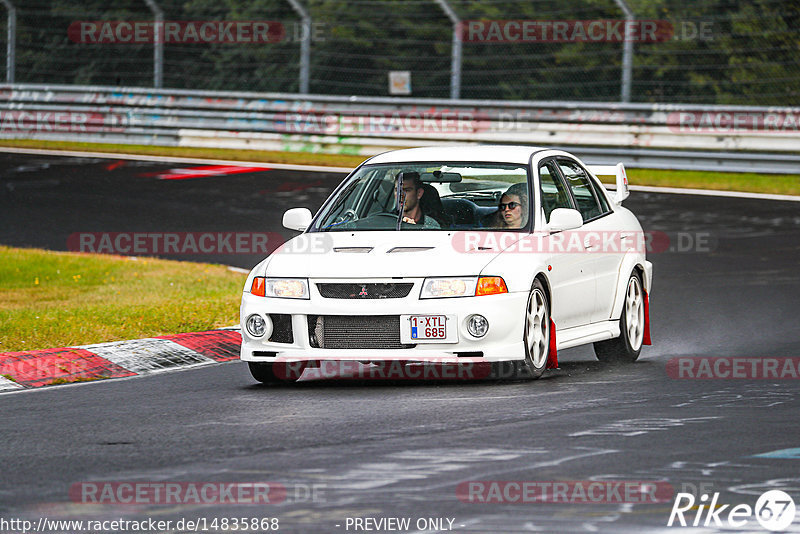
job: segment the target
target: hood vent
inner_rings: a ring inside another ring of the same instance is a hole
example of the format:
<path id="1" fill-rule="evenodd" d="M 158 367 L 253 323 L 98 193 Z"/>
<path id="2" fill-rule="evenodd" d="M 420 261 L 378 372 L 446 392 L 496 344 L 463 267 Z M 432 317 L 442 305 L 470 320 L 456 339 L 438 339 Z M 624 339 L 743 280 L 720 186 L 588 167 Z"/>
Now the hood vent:
<path id="1" fill-rule="evenodd" d="M 333 249 L 335 252 L 348 253 L 368 253 L 373 250 L 373 247 L 336 247 Z"/>
<path id="2" fill-rule="evenodd" d="M 387 253 L 393 253 L 414 252 L 420 252 L 434 249 L 436 247 L 395 247 L 387 251 Z"/>

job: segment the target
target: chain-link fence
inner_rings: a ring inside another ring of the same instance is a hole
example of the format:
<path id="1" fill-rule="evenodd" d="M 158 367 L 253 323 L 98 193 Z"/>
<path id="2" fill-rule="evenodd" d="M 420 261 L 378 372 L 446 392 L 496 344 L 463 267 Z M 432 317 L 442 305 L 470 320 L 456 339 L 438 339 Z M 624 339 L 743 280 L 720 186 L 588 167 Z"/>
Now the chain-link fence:
<path id="1" fill-rule="evenodd" d="M 794 105 L 800 93 L 800 3 L 781 0 L 253 0 L 121 0 L 111 3 L 101 0 L 4 0 L 6 17 L 16 14 L 15 31 L 2 32 L 2 47 L 15 55 L 13 74 L 15 83 L 85 84 L 153 87 L 160 77 L 162 87 L 248 91 L 300 92 L 302 71 L 307 74 L 309 92 L 317 94 L 384 96 L 390 94 L 390 72 L 399 71 L 395 90 L 416 97 L 446 98 L 456 93 L 462 99 L 616 101 L 623 99 L 626 57 L 630 59 L 629 80 L 630 101 L 770 105 Z"/>

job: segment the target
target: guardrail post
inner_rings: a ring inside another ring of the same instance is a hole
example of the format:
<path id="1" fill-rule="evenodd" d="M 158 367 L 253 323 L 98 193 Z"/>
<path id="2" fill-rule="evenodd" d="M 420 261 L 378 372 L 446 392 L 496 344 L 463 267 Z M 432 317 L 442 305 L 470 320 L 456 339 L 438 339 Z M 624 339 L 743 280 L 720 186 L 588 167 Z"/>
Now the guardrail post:
<path id="1" fill-rule="evenodd" d="M 462 41 L 459 34 L 461 20 L 446 0 L 433 0 L 438 4 L 448 17 L 453 25 L 452 38 L 451 71 L 450 99 L 460 99 L 461 72 L 462 56 Z"/>
<path id="2" fill-rule="evenodd" d="M 154 28 L 154 88 L 161 88 L 163 83 L 163 56 L 164 34 L 164 17 L 163 12 L 157 4 L 155 0 L 144 0 L 152 12 L 154 16 L 155 23 Z"/>
<path id="3" fill-rule="evenodd" d="M 624 0 L 614 0 L 625 14 L 625 35 L 623 47 L 623 57 L 621 89 L 621 102 L 625 103 L 629 103 L 631 99 L 632 73 L 634 48 L 633 37 L 635 19 L 635 15 Z"/>
<path id="4" fill-rule="evenodd" d="M 304 94 L 309 94 L 310 72 L 310 48 L 312 32 L 312 20 L 309 14 L 298 0 L 287 0 L 295 11 L 300 17 L 304 29 L 301 45 L 299 83 L 299 93 Z"/>
<path id="5" fill-rule="evenodd" d="M 7 17 L 7 53 L 6 76 L 6 83 L 13 84 L 15 80 L 15 52 L 16 30 L 16 10 L 10 0 L 2 0 L 8 12 Z"/>

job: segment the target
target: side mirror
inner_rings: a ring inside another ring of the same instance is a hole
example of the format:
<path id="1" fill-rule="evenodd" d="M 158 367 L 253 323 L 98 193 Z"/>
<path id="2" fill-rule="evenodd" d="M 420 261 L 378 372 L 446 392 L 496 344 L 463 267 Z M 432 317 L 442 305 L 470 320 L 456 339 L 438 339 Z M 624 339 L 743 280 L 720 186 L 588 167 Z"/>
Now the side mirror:
<path id="1" fill-rule="evenodd" d="M 583 220 L 579 211 L 574 209 L 560 208 L 556 208 L 551 212 L 549 221 L 546 228 L 550 233 L 558 232 L 575 229 L 581 227 L 583 224 Z"/>
<path id="2" fill-rule="evenodd" d="M 311 211 L 307 208 L 291 208 L 284 213 L 282 223 L 285 228 L 302 232 L 306 230 L 311 223 L 312 219 Z"/>

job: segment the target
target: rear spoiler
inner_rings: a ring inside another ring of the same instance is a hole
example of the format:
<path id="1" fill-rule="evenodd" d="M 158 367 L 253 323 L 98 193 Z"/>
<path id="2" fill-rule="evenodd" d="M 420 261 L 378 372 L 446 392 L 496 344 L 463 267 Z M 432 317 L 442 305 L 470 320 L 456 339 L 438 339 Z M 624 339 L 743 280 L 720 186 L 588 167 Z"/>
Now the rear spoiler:
<path id="1" fill-rule="evenodd" d="M 619 206 L 630 194 L 625 168 L 623 163 L 619 163 L 613 166 L 591 165 L 587 168 L 596 176 L 616 176 L 616 193 L 613 200 Z"/>

